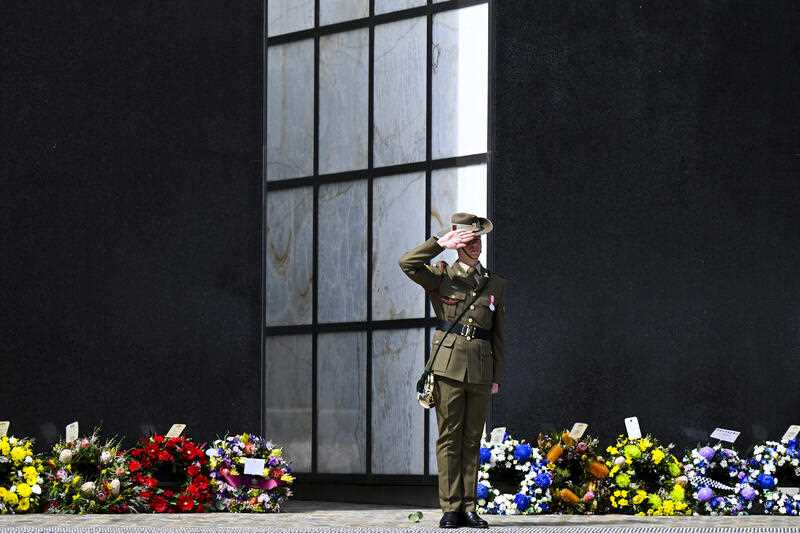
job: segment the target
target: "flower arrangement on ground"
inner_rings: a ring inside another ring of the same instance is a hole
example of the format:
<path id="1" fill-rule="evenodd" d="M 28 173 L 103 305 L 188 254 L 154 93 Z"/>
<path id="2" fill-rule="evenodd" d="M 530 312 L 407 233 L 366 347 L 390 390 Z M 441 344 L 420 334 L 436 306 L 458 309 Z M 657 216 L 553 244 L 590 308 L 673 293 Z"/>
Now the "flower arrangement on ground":
<path id="1" fill-rule="evenodd" d="M 501 443 L 494 443 L 485 441 L 481 443 L 476 493 L 477 509 L 479 513 L 505 515 L 522 514 L 526 515 L 544 513 L 550 510 L 551 497 L 549 488 L 552 482 L 552 475 L 547 468 L 545 460 L 538 449 L 532 447 L 529 443 L 512 438 L 506 432 Z M 497 480 L 511 478 L 512 492 L 501 491 L 496 485 Z"/>
<path id="2" fill-rule="evenodd" d="M 214 508 L 219 511 L 242 512 L 280 512 L 283 505 L 292 494 L 292 485 L 294 478 L 281 449 L 272 443 L 257 436 L 245 434 L 224 437 L 213 442 L 206 452 L 209 457 L 210 483 L 214 498 Z M 264 460 L 264 467 L 260 475 L 244 473 L 246 459 Z"/>
<path id="3" fill-rule="evenodd" d="M 603 457 L 598 454 L 598 440 L 586 434 L 576 440 L 566 431 L 548 434 L 540 434 L 538 438 L 538 446 L 545 454 L 548 469 L 553 477 L 551 489 L 553 511 L 557 513 L 572 514 L 595 513 L 602 512 L 607 508 L 608 496 L 608 480 L 609 470 Z"/>
<path id="4" fill-rule="evenodd" d="M 614 446 L 606 448 L 609 455 L 605 465 L 609 468 L 609 484 L 611 511 L 620 513 L 658 516 L 691 515 L 692 511 L 686 500 L 685 488 L 689 479 L 683 475 L 682 463 L 672 454 L 673 445 L 662 446 L 651 434 L 634 440 L 620 434 Z"/>
<path id="5" fill-rule="evenodd" d="M 141 508 L 141 500 L 135 496 L 128 469 L 128 459 L 120 448 L 120 441 L 114 438 L 101 443 L 98 428 L 90 436 L 81 438 L 71 442 L 61 441 L 55 444 L 46 460 L 45 475 L 48 489 L 46 511 L 53 513 L 123 513 L 136 511 Z"/>
<path id="6" fill-rule="evenodd" d="M 697 513 L 715 515 L 736 515 L 747 514 L 758 497 L 758 492 L 749 482 L 745 462 L 734 449 L 723 447 L 720 442 L 712 446 L 696 447 L 683 457 L 684 471 L 688 478 L 690 489 L 690 502 Z"/>
<path id="7" fill-rule="evenodd" d="M 42 474 L 43 468 L 40 460 L 33 456 L 33 440 L 31 439 L 3 436 L 0 440 L 0 514 L 13 514 L 31 512 L 37 509 L 42 489 L 43 479 Z"/>
<path id="8" fill-rule="evenodd" d="M 133 478 L 136 494 L 146 502 L 145 510 L 158 513 L 171 512 L 204 512 L 210 508 L 212 496 L 209 485 L 209 479 L 203 472 L 208 461 L 202 447 L 194 444 L 188 437 L 166 437 L 158 434 L 141 439 L 138 447 L 130 450 L 129 470 Z"/>
<path id="9" fill-rule="evenodd" d="M 788 439 L 781 442 L 769 441 L 755 446 L 752 454 L 747 463 L 748 469 L 748 479 L 751 485 L 758 488 L 761 492 L 760 502 L 765 514 L 778 514 L 796 516 L 800 513 L 800 496 L 797 492 L 797 487 L 800 487 L 800 454 L 796 439 Z M 794 489 L 791 493 L 785 489 L 789 486 Z"/>

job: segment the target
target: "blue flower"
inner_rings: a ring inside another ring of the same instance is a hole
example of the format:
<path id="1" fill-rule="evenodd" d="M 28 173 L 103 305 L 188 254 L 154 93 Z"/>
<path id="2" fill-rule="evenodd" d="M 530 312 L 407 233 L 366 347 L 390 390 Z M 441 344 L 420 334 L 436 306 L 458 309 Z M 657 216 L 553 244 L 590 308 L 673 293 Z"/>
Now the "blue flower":
<path id="1" fill-rule="evenodd" d="M 526 509 L 530 506 L 530 498 L 529 496 L 519 493 L 514 497 L 514 502 L 516 506 L 520 511 L 524 511 Z"/>
<path id="2" fill-rule="evenodd" d="M 514 458 L 520 461 L 524 461 L 531 457 L 532 453 L 532 449 L 530 444 L 525 443 L 523 444 L 519 444 L 515 447 L 514 454 Z"/>
<path id="3" fill-rule="evenodd" d="M 488 448 L 482 447 L 480 449 L 480 464 L 489 463 L 491 459 L 491 452 Z"/>
<path id="4" fill-rule="evenodd" d="M 482 484 L 478 484 L 477 486 L 476 493 L 476 497 L 479 499 L 485 499 L 488 497 L 489 493 L 489 489 L 486 485 Z"/>
<path id="5" fill-rule="evenodd" d="M 757 481 L 760 487 L 766 490 L 773 489 L 776 485 L 774 477 L 767 474 L 758 474 Z"/>
<path id="6" fill-rule="evenodd" d="M 538 487 L 542 488 L 546 488 L 551 485 L 552 480 L 551 476 L 547 472 L 543 472 L 538 474 L 535 478 L 535 482 Z"/>
<path id="7" fill-rule="evenodd" d="M 715 509 L 725 504 L 725 499 L 722 497 L 717 497 L 713 498 L 710 503 L 711 507 Z"/>

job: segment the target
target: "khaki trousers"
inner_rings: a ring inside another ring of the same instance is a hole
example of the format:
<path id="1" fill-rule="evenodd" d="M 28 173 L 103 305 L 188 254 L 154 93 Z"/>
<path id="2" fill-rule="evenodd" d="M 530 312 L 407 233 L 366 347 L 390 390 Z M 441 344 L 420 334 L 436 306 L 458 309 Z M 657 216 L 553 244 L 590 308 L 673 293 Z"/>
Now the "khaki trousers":
<path id="1" fill-rule="evenodd" d="M 437 423 L 439 434 L 436 445 L 438 473 L 438 491 L 440 504 L 442 511 L 476 511 L 476 489 L 480 442 L 490 403 L 491 391 L 491 383 L 479 384 L 462 382 L 442 376 L 436 375 L 434 391 L 436 402 Z"/>

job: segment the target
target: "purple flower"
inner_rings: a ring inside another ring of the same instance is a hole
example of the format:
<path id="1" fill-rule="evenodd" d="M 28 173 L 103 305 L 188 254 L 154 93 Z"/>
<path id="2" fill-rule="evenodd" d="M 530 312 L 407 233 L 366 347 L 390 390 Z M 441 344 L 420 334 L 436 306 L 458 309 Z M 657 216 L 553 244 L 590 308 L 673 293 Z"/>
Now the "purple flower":
<path id="1" fill-rule="evenodd" d="M 709 500 L 713 497 L 713 492 L 711 488 L 707 487 L 703 487 L 698 490 L 697 499 L 702 502 L 705 502 Z"/>
<path id="2" fill-rule="evenodd" d="M 740 493 L 742 497 L 746 500 L 750 501 L 751 500 L 755 497 L 756 493 L 754 489 L 749 485 L 747 485 L 742 489 Z"/>
<path id="3" fill-rule="evenodd" d="M 588 445 L 586 442 L 582 441 L 576 445 L 576 450 L 580 453 L 584 453 L 589 450 L 588 449 Z"/>
<path id="4" fill-rule="evenodd" d="M 715 452 L 713 448 L 707 446 L 700 449 L 699 452 L 700 455 L 707 460 L 710 461 L 712 460 L 715 454 Z"/>

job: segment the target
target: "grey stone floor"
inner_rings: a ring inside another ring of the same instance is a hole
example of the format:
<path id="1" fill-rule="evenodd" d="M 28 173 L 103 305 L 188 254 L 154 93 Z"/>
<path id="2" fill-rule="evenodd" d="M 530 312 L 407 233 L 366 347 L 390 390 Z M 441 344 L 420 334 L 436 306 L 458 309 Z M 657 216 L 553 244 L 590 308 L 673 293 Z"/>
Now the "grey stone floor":
<path id="1" fill-rule="evenodd" d="M 200 533 L 204 531 L 245 531 L 251 533 L 258 531 L 301 531 L 351 533 L 371 531 L 411 533 L 417 531 L 440 531 L 437 526 L 440 513 L 438 509 L 321 502 L 292 501 L 281 514 L 232 514 L 228 513 L 163 515 L 42 515 L 0 516 L 0 528 L 5 533 L 70 533 L 79 531 L 127 533 L 140 533 L 169 530 L 169 533 Z M 668 528 L 671 533 L 699 533 L 709 531 L 743 531 L 769 533 L 787 531 L 800 532 L 800 517 L 704 517 L 652 518 L 609 515 L 603 516 L 565 516 L 549 515 L 534 517 L 507 517 L 485 516 L 495 533 L 507 532 L 558 533 L 572 532 L 599 533 L 620 531 L 625 533 L 663 531 Z M 414 511 L 422 511 L 423 517 L 419 523 L 409 522 L 408 515 Z"/>

